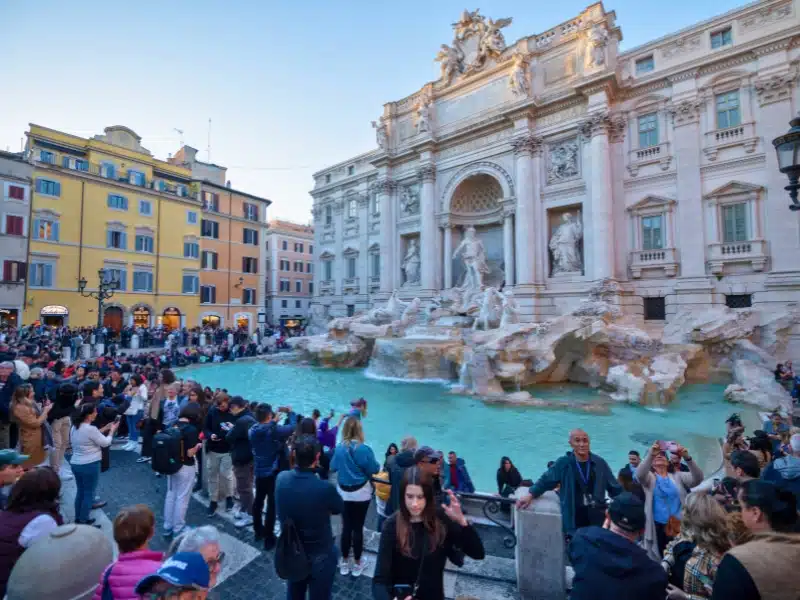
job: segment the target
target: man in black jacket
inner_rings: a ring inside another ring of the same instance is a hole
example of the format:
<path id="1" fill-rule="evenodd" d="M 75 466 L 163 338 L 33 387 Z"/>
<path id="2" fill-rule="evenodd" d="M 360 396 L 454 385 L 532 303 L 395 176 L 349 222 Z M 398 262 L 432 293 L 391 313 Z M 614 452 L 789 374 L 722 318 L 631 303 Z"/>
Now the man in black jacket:
<path id="1" fill-rule="evenodd" d="M 205 452 L 206 456 L 206 474 L 210 503 L 207 516 L 213 516 L 216 512 L 219 503 L 224 499 L 226 503 L 226 510 L 230 512 L 233 508 L 233 496 L 234 482 L 230 451 L 230 446 L 225 438 L 234 418 L 229 408 L 229 397 L 225 394 L 221 393 L 216 396 L 216 402 L 208 411 L 203 429 L 204 437 L 206 444 Z"/>
<path id="2" fill-rule="evenodd" d="M 387 467 L 391 485 L 390 497 L 385 509 L 385 515 L 387 518 L 399 508 L 401 483 L 406 469 L 416 464 L 417 439 L 410 436 L 405 438 L 401 442 L 401 451 L 387 462 Z"/>
<path id="3" fill-rule="evenodd" d="M 668 576 L 662 566 L 649 558 L 646 551 L 637 545 L 637 540 L 643 532 L 646 522 L 644 504 L 630 492 L 623 492 L 613 499 L 608 509 L 604 528 L 590 526 L 576 530 L 569 547 L 569 558 L 575 572 L 570 600 L 665 600 Z"/>
<path id="4" fill-rule="evenodd" d="M 249 430 L 256 422 L 249 409 L 249 404 L 240 396 L 233 396 L 230 400 L 230 410 L 233 416 L 233 425 L 225 436 L 230 447 L 231 460 L 240 502 L 240 512 L 234 524 L 238 527 L 252 526 L 253 520 L 251 512 L 254 500 L 253 488 L 254 482 L 254 470 L 253 455 L 249 439 Z"/>
<path id="5" fill-rule="evenodd" d="M 0 449 L 10 448 L 16 445 L 16 432 L 12 430 L 9 417 L 10 413 L 10 405 L 13 394 L 17 387 L 23 383 L 23 381 L 20 376 L 16 374 L 14 363 L 10 361 L 0 362 Z"/>
<path id="6" fill-rule="evenodd" d="M 341 514 L 344 506 L 343 500 L 333 485 L 318 478 L 315 472 L 319 459 L 320 449 L 314 436 L 304 435 L 295 440 L 293 450 L 295 466 L 294 470 L 281 472 L 277 477 L 275 490 L 278 519 L 283 529 L 289 519 L 293 522 L 308 558 L 311 573 L 305 580 L 287 582 L 290 598 L 305 598 L 307 590 L 311 599 L 330 599 L 338 558 L 331 525 L 331 515 Z"/>

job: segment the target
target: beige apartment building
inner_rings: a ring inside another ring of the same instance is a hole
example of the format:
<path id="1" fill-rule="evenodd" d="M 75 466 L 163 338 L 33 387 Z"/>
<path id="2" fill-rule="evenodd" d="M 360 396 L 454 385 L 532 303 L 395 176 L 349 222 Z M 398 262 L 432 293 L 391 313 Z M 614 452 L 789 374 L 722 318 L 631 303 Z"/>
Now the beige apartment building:
<path id="1" fill-rule="evenodd" d="M 267 269 L 267 280 L 265 289 L 267 321 L 270 325 L 286 327 L 292 329 L 304 326 L 306 322 L 310 303 L 314 293 L 313 273 L 314 249 L 314 227 L 283 220 L 271 220 L 268 225 L 266 239 Z"/>

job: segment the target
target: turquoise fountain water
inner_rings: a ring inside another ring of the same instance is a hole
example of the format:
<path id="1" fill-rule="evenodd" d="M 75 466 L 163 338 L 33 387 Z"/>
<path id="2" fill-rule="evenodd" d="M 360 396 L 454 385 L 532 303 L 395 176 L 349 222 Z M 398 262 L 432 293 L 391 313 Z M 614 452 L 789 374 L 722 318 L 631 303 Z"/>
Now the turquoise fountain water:
<path id="1" fill-rule="evenodd" d="M 723 401 L 723 385 L 702 384 L 683 387 L 675 402 L 665 409 L 649 409 L 622 404 L 613 404 L 609 415 L 589 414 L 574 410 L 520 408 L 504 406 L 489 406 L 474 398 L 450 394 L 446 386 L 430 383 L 402 383 L 370 379 L 361 370 L 335 370 L 265 364 L 261 362 L 240 362 L 181 369 L 178 376 L 196 380 L 204 386 L 226 388 L 230 393 L 275 405 L 291 405 L 293 409 L 308 416 L 315 407 L 325 413 L 332 408 L 339 414 L 348 408 L 351 400 L 363 396 L 370 402 L 365 427 L 367 442 L 381 458 L 390 442 L 399 443 L 403 436 L 412 434 L 421 442 L 446 452 L 452 449 L 465 459 L 477 490 L 496 492 L 495 475 L 501 456 L 508 455 L 526 478 L 536 479 L 549 462 L 568 450 L 568 431 L 581 426 L 591 435 L 592 451 L 605 457 L 615 472 L 626 463 L 627 452 L 634 448 L 643 452 L 654 439 L 676 440 L 687 446 L 708 475 L 719 466 L 718 437 L 724 434 L 724 421 L 730 413 L 741 410 Z M 534 396 L 550 400 L 564 399 L 573 403 L 596 402 L 601 398 L 598 392 L 581 386 L 561 384 L 528 388 Z"/>

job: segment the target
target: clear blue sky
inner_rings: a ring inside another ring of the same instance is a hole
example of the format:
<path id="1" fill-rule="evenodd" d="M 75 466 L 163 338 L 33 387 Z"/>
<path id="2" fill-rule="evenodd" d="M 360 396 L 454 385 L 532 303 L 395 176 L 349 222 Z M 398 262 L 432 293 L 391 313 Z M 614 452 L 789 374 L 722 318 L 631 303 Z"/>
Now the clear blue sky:
<path id="1" fill-rule="evenodd" d="M 272 199 L 271 215 L 308 222 L 313 171 L 374 148 L 374 134 L 369 122 L 382 113 L 383 103 L 404 97 L 439 74 L 433 59 L 441 43 L 451 42 L 451 25 L 466 6 L 463 0 L 327 0 L 228 0 L 141 0 L 134 2 L 0 0 L 0 37 L 5 52 L 0 65 L 0 148 L 17 150 L 29 122 L 89 137 L 111 124 L 127 125 L 143 137 L 143 144 L 161 159 L 180 146 L 175 128 L 184 130 L 184 142 L 201 150 L 200 160 L 206 160 L 207 124 L 211 117 L 211 161 L 227 166 L 234 187 Z M 736 0 L 613 0 L 605 3 L 606 10 L 615 10 L 623 33 L 622 49 L 628 49 L 744 4 Z M 505 30 L 507 42 L 548 29 L 582 12 L 589 0 L 495 0 L 489 5 L 478 3 L 482 13 L 495 18 L 513 16 L 513 24 Z"/>

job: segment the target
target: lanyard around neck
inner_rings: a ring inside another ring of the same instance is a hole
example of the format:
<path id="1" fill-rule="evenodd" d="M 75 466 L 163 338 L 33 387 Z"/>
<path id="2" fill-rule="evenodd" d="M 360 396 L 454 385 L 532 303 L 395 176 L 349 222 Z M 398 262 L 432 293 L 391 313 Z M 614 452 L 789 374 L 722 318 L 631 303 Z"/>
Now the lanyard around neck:
<path id="1" fill-rule="evenodd" d="M 588 487 L 591 474 L 590 472 L 591 468 L 591 464 L 589 460 L 586 461 L 587 466 L 585 475 L 579 461 L 574 454 L 575 463 L 579 473 L 581 479 L 584 485 Z"/>

